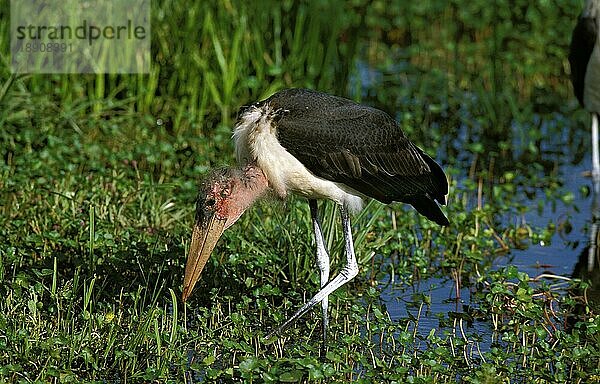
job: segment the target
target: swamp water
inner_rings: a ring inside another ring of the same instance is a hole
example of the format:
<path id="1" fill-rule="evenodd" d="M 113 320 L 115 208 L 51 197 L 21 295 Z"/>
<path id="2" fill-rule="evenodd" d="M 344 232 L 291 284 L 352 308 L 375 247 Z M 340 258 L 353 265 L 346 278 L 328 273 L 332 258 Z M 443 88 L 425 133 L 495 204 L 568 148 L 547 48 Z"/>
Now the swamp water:
<path id="1" fill-rule="evenodd" d="M 547 141 L 542 144 L 542 156 L 546 161 L 556 164 L 555 177 L 563 184 L 553 193 L 562 193 L 571 198 L 562 199 L 555 196 L 548 197 L 544 188 L 535 188 L 534 195 L 518 188 L 514 201 L 523 201 L 527 209 L 525 213 L 501 218 L 502 225 L 526 226 L 533 228 L 544 228 L 554 224 L 555 228 L 549 242 L 528 243 L 521 249 L 512 249 L 507 253 L 493 257 L 491 269 L 495 270 L 512 265 L 533 279 L 557 286 L 559 294 L 566 294 L 566 281 L 572 277 L 593 281 L 600 278 L 597 252 L 593 270 L 587 271 L 589 246 L 593 220 L 592 210 L 600 206 L 592 194 L 591 165 L 590 133 L 574 127 L 564 132 L 546 132 Z M 380 284 L 381 298 L 385 303 L 391 319 L 395 321 L 408 318 L 418 319 L 417 332 L 423 337 L 433 331 L 448 331 L 472 340 L 476 335 L 477 348 L 482 351 L 488 350 L 495 339 L 493 325 L 488 321 L 478 321 L 468 313 L 478 305 L 472 303 L 472 292 L 478 288 L 462 285 L 457 293 L 456 282 L 451 276 L 430 278 L 417 281 L 411 286 L 402 283 L 386 282 Z M 428 297 L 429 303 L 421 304 L 415 298 Z M 513 145 L 517 148 L 522 144 L 515 141 Z M 457 322 L 451 319 L 471 319 Z M 600 287 L 592 285 L 592 292 Z M 584 144 L 579 146 L 567 142 Z M 575 271 L 579 261 L 579 270 Z M 514 131 L 514 136 L 520 136 Z"/>

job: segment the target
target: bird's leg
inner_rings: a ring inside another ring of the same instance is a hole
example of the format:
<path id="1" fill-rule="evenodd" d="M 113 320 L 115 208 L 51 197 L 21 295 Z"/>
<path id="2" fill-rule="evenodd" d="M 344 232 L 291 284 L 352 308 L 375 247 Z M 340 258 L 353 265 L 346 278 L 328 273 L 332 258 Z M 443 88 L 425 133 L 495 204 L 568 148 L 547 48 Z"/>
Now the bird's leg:
<path id="1" fill-rule="evenodd" d="M 594 187 L 594 193 L 600 193 L 600 159 L 599 136 L 599 118 L 598 114 L 594 112 L 590 115 L 592 115 L 592 175 Z"/>
<path id="2" fill-rule="evenodd" d="M 317 201 L 313 199 L 309 200 L 309 204 L 314 231 L 316 247 L 316 252 L 317 264 L 320 271 L 320 282 L 321 288 L 325 287 L 329 279 L 330 265 L 330 260 L 329 255 L 326 249 L 320 222 L 318 218 Z M 321 301 L 322 311 L 322 331 L 323 345 L 322 343 L 323 352 L 325 352 L 326 341 L 327 337 L 328 317 L 328 297 L 326 297 Z"/>
<path id="3" fill-rule="evenodd" d="M 316 304 L 329 296 L 333 292 L 356 276 L 358 273 L 358 267 L 354 251 L 350 220 L 346 207 L 340 206 L 340 210 L 344 236 L 345 240 L 346 264 L 337 276 L 326 284 L 317 294 L 306 303 L 291 317 L 282 325 L 266 337 L 266 341 L 270 341 L 274 335 L 282 332 L 290 326 L 300 317 Z"/>
<path id="4" fill-rule="evenodd" d="M 592 225 L 590 229 L 590 238 L 587 268 L 588 272 L 592 272 L 595 266 L 596 256 L 599 252 L 598 251 L 598 237 L 600 226 L 600 195 L 598 191 L 594 191 L 593 195 L 592 206 Z"/>
<path id="5" fill-rule="evenodd" d="M 590 238 L 590 242 L 589 246 L 588 253 L 587 272 L 592 272 L 594 268 L 596 256 L 598 252 L 598 245 L 597 241 L 598 231 L 600 225 L 597 221 L 593 221 L 591 231 Z"/>

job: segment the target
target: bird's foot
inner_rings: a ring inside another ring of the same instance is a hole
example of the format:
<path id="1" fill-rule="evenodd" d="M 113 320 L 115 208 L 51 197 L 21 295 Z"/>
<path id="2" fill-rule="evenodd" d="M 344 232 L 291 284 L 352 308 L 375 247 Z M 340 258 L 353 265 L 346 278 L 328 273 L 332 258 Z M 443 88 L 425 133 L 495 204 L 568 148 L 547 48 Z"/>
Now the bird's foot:
<path id="1" fill-rule="evenodd" d="M 269 334 L 265 339 L 267 341 L 288 328 L 299 318 L 315 305 L 320 302 L 341 286 L 356 276 L 358 272 L 358 266 L 354 259 L 344 267 L 340 273 L 318 292 L 282 325 L 274 331 Z"/>

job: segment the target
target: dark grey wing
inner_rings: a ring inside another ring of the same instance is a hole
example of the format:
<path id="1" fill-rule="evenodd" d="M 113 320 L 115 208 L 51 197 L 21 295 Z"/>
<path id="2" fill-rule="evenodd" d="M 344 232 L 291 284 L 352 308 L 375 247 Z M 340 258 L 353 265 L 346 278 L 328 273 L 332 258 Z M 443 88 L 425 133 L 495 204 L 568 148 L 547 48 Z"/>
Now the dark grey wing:
<path id="1" fill-rule="evenodd" d="M 581 15 L 573 31 L 568 59 L 570 64 L 571 74 L 571 79 L 574 89 L 575 94 L 581 105 L 585 107 L 583 98 L 587 66 L 593 51 L 595 43 L 599 32 L 595 18 L 587 17 Z"/>
<path id="2" fill-rule="evenodd" d="M 267 100 L 274 111 L 274 119 L 280 144 L 317 176 L 344 184 L 361 193 L 385 203 L 399 201 L 413 205 L 421 214 L 442 225 L 448 225 L 448 221 L 436 202 L 444 205 L 448 187 L 446 176 L 439 165 L 406 137 L 395 120 L 383 111 L 357 104 L 347 99 L 307 90 L 292 89 L 279 92 Z"/>

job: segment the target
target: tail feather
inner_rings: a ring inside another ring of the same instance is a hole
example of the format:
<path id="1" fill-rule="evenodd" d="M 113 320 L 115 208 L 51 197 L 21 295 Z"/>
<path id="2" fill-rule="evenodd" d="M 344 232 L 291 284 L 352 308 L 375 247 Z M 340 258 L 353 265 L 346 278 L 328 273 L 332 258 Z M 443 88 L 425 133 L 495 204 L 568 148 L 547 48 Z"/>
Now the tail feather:
<path id="1" fill-rule="evenodd" d="M 411 205 L 421 214 L 426 217 L 430 220 L 435 222 L 440 225 L 445 226 L 449 226 L 449 220 L 442 211 L 439 206 L 434 200 L 427 196 L 415 196 L 402 200 Z"/>

